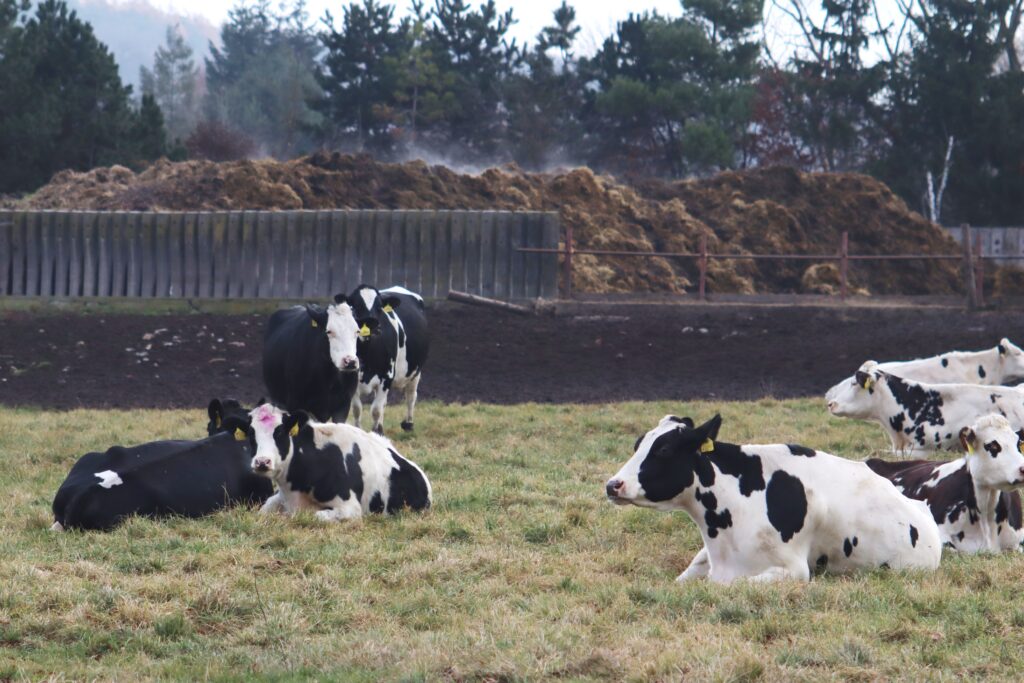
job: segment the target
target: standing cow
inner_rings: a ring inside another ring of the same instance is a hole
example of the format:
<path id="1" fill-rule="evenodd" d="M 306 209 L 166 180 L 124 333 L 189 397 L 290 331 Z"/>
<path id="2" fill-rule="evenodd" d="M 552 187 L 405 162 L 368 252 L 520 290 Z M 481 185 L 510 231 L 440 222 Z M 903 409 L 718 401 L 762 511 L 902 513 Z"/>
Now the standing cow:
<path id="1" fill-rule="evenodd" d="M 719 415 L 697 428 L 691 419 L 666 415 L 654 429 L 638 439 L 633 456 L 606 485 L 606 494 L 613 503 L 635 505 L 669 511 L 684 509 L 699 527 L 705 545 L 677 580 L 684 581 L 706 576 L 721 584 L 741 578 L 763 581 L 786 579 L 808 580 L 813 566 L 840 572 L 876 567 L 936 569 L 942 549 L 937 526 L 923 504 L 902 496 L 890 483 L 863 464 L 797 445 L 735 445 L 716 441 L 721 422 Z"/>
<path id="2" fill-rule="evenodd" d="M 960 383 L 986 385 L 1014 384 L 1024 378 L 1024 351 L 1004 337 L 994 348 L 976 352 L 953 351 L 930 357 L 906 361 L 886 362 L 876 365 L 880 370 L 906 379 L 935 384 Z M 831 387 L 826 394 L 827 401 L 854 379 L 850 377 Z"/>
<path id="3" fill-rule="evenodd" d="M 390 389 L 395 389 L 404 395 L 407 411 L 401 426 L 404 431 L 411 431 L 414 427 L 414 411 L 422 369 L 429 351 L 429 335 L 423 299 L 419 295 L 398 286 L 379 291 L 367 285 L 360 285 L 347 298 L 358 320 L 374 320 L 378 323 L 376 332 L 359 345 L 360 375 L 359 389 L 352 406 L 355 424 L 360 427 L 363 402 L 370 403 L 374 433 L 383 434 L 384 413 Z"/>
<path id="4" fill-rule="evenodd" d="M 908 497 L 923 501 L 928 505 L 938 526 L 943 542 L 956 550 L 973 553 L 980 552 L 1019 551 L 1024 540 L 1020 487 L 1024 485 L 1024 456 L 1021 452 L 1021 441 L 1024 436 L 1024 430 L 1014 432 L 1006 418 L 999 415 L 987 415 L 959 431 L 959 440 L 966 454 L 962 458 L 948 462 L 918 460 L 898 462 L 870 459 L 865 462 L 875 472 L 887 478 Z"/>
<path id="5" fill-rule="evenodd" d="M 932 384 L 908 380 L 883 371 L 875 361 L 868 361 L 861 366 L 850 381 L 838 387 L 828 400 L 828 409 L 834 415 L 878 422 L 890 437 L 894 452 L 905 453 L 920 451 L 955 450 L 960 449 L 959 434 L 961 428 L 973 424 L 979 417 L 992 413 L 1002 414 L 1016 428 L 1024 427 L 1024 389 L 966 384 Z"/>
<path id="6" fill-rule="evenodd" d="M 343 422 L 347 419 L 353 397 L 357 389 L 360 364 L 357 348 L 361 330 L 367 338 L 377 326 L 377 320 L 371 316 L 360 318 L 355 315 L 345 296 L 339 293 L 332 304 L 325 309 L 315 305 L 297 306 L 276 311 L 269 319 L 265 335 L 262 364 L 263 376 L 271 401 L 292 411 L 306 410 L 322 421 Z"/>
<path id="7" fill-rule="evenodd" d="M 225 423 L 247 434 L 253 453 L 251 467 L 254 472 L 274 481 L 279 491 L 261 507 L 261 513 L 280 511 L 291 514 L 301 509 L 315 510 L 317 518 L 323 521 L 335 521 L 360 517 L 366 513 L 394 513 L 406 508 L 422 512 L 430 507 L 432 495 L 430 483 L 421 469 L 397 453 L 385 438 L 346 424 L 311 422 L 303 412 L 288 414 L 268 403 L 255 408 L 246 419 L 233 418 Z"/>

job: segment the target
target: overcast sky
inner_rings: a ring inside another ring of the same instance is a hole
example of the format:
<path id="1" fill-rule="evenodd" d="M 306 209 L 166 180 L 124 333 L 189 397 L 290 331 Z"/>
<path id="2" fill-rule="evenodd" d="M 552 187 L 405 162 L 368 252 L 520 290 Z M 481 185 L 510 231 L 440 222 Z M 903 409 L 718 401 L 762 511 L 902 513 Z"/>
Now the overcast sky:
<path id="1" fill-rule="evenodd" d="M 632 11 L 656 10 L 665 16 L 677 16 L 681 13 L 679 0 L 644 0 L 634 3 L 611 0 L 577 0 L 569 2 L 577 11 L 577 21 L 581 29 L 578 49 L 582 52 L 592 52 L 614 29 L 616 22 L 622 20 Z M 500 12 L 513 8 L 513 16 L 517 21 L 509 32 L 520 42 L 532 42 L 542 27 L 551 23 L 554 10 L 561 4 L 561 0 L 495 0 Z M 151 0 L 151 4 L 165 10 L 180 14 L 201 15 L 216 24 L 222 23 L 236 0 Z M 325 10 L 330 10 L 336 17 L 340 17 L 342 8 L 350 3 L 337 0 L 307 0 L 310 15 L 317 19 L 323 16 Z M 396 0 L 399 13 L 408 13 L 409 4 L 406 0 Z M 476 8 L 482 0 L 470 0 L 469 5 Z M 433 3 L 429 0 L 424 4 L 429 8 Z"/>

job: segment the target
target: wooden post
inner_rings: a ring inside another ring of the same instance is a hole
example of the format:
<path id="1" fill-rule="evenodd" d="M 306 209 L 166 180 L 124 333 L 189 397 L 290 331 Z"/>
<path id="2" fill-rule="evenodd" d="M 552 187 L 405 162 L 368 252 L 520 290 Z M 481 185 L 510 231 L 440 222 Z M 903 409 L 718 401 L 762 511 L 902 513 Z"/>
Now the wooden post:
<path id="1" fill-rule="evenodd" d="M 565 240 L 565 256 L 563 265 L 564 271 L 565 293 L 566 300 L 573 298 L 573 271 L 572 264 L 574 249 L 573 227 L 571 223 L 566 223 Z"/>
<path id="2" fill-rule="evenodd" d="M 699 272 L 699 300 L 704 301 L 706 298 L 706 279 L 708 260 L 707 233 L 702 233 L 700 239 L 700 254 L 698 262 Z"/>
<path id="3" fill-rule="evenodd" d="M 843 231 L 841 235 L 841 240 L 839 256 L 840 256 L 840 296 L 842 301 L 845 301 L 848 295 L 848 231 Z"/>
<path id="4" fill-rule="evenodd" d="M 962 245 L 964 253 L 964 259 L 963 264 L 966 289 L 966 302 L 968 310 L 974 310 L 978 307 L 976 287 L 976 281 L 974 271 L 974 260 L 972 254 L 972 236 L 969 224 L 961 224 L 962 241 Z"/>
<path id="5" fill-rule="evenodd" d="M 975 270 L 976 280 L 976 300 L 979 307 L 984 307 L 984 259 L 981 233 L 978 233 L 975 238 L 975 257 L 977 260 L 977 266 Z"/>

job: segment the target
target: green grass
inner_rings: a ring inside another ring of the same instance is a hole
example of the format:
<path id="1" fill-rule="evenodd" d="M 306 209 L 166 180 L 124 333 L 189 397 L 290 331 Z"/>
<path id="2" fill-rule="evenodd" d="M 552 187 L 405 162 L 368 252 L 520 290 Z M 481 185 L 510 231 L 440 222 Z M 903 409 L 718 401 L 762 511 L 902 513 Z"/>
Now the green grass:
<path id="1" fill-rule="evenodd" d="M 1024 667 L 1024 602 L 1019 597 L 1024 556 L 946 557 L 937 573 L 870 572 L 850 577 L 820 576 L 805 584 L 715 586 L 703 581 L 678 586 L 673 580 L 700 547 L 699 533 L 685 515 L 609 506 L 603 499 L 603 483 L 627 458 L 635 438 L 668 412 L 704 418 L 720 409 L 725 418 L 722 436 L 729 441 L 799 442 L 857 459 L 885 451 L 886 439 L 877 427 L 827 417 L 818 400 L 750 403 L 634 403 L 599 406 L 450 406 L 421 403 L 415 436 L 396 435 L 397 449 L 424 467 L 434 484 L 435 506 L 429 514 L 369 518 L 354 524 L 321 525 L 308 516 L 262 518 L 251 510 L 235 510 L 200 520 L 131 521 L 112 533 L 50 533 L 52 495 L 75 457 L 91 449 L 158 438 L 200 436 L 205 419 L 200 411 L 0 411 L 0 478 L 5 490 L 0 529 L 0 680 L 82 679 L 273 680 L 658 680 L 1018 679 Z"/>

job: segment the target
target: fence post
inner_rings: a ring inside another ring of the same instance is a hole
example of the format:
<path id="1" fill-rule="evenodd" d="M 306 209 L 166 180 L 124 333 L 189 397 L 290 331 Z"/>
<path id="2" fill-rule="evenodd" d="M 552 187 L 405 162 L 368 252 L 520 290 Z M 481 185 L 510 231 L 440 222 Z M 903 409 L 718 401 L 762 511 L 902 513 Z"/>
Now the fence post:
<path id="1" fill-rule="evenodd" d="M 573 226 L 570 222 L 566 222 L 565 229 L 565 254 L 563 266 L 564 270 L 565 294 L 567 299 L 573 298 L 573 269 L 572 264 L 574 248 Z"/>
<path id="2" fill-rule="evenodd" d="M 840 294 L 841 300 L 845 302 L 848 295 L 848 232 L 844 230 L 841 234 L 840 254 Z"/>
<path id="3" fill-rule="evenodd" d="M 980 232 L 975 236 L 975 257 L 977 260 L 977 266 L 975 271 L 976 281 L 976 302 L 979 307 L 984 307 L 984 259 L 982 243 L 982 236 Z"/>
<path id="4" fill-rule="evenodd" d="M 962 244 L 964 255 L 963 265 L 966 290 L 966 301 L 968 310 L 972 310 L 976 309 L 978 305 L 977 301 L 976 282 L 974 271 L 974 262 L 972 254 L 972 236 L 970 226 L 966 224 L 961 224 Z"/>
<path id="5" fill-rule="evenodd" d="M 702 233 L 700 237 L 700 257 L 698 262 L 699 272 L 699 300 L 704 301 L 706 298 L 706 279 L 708 259 L 707 238 L 707 233 Z"/>

